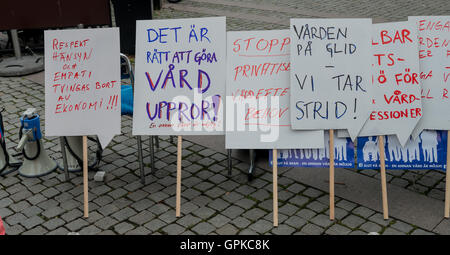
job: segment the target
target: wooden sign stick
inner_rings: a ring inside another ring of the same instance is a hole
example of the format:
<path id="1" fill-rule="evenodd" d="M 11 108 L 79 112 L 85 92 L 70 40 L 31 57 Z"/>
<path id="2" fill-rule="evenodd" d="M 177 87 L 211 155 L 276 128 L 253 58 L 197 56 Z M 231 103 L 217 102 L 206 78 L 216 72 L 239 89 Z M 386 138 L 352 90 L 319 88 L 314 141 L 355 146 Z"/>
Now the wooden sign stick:
<path id="1" fill-rule="evenodd" d="M 447 152 L 446 171 L 446 180 L 445 199 L 445 209 L 444 214 L 445 218 L 449 218 L 450 214 L 450 176 L 449 172 L 450 154 L 450 140 L 449 142 L 450 136 L 450 130 L 448 131 L 447 132 Z"/>
<path id="2" fill-rule="evenodd" d="M 278 191 L 277 170 L 278 166 L 277 157 L 278 157 L 277 153 L 277 149 L 273 149 L 273 195 L 273 226 L 277 227 L 278 225 Z"/>
<path id="3" fill-rule="evenodd" d="M 180 217 L 181 203 L 181 175 L 182 155 L 182 136 L 178 136 L 177 151 L 177 174 L 176 193 L 176 217 Z"/>
<path id="4" fill-rule="evenodd" d="M 88 155 L 87 140 L 87 136 L 83 136 L 82 140 L 83 144 L 83 178 L 84 198 L 84 218 L 88 218 L 89 217 L 89 213 L 88 188 Z"/>
<path id="5" fill-rule="evenodd" d="M 335 216 L 334 199 L 334 186 L 335 182 L 334 177 L 334 164 L 335 160 L 334 155 L 334 130 L 330 128 L 329 133 L 329 157 L 330 161 L 329 172 L 329 197 L 330 205 L 329 214 L 330 220 L 334 220 Z"/>
<path id="6" fill-rule="evenodd" d="M 384 136 L 378 136 L 379 153 L 380 157 L 380 171 L 381 177 L 382 195 L 383 213 L 384 219 L 388 219 L 389 217 L 388 211 L 387 190 L 386 178 L 385 157 L 385 156 Z"/>

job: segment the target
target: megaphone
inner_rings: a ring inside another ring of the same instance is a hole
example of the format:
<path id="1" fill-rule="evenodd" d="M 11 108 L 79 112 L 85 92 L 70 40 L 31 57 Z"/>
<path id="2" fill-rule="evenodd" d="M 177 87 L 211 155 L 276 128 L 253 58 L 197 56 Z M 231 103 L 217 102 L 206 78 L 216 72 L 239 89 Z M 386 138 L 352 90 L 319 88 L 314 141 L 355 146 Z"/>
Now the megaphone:
<path id="1" fill-rule="evenodd" d="M 14 163 L 12 158 L 8 153 L 6 145 L 5 131 L 3 123 L 2 111 L 0 111 L 0 176 L 3 176 L 12 172 L 16 171 L 21 164 L 22 163 L 16 162 Z"/>
<path id="2" fill-rule="evenodd" d="M 19 132 L 19 138 L 20 140 L 16 149 L 22 152 L 24 159 L 22 165 L 19 169 L 19 174 L 25 177 L 38 177 L 49 174 L 58 168 L 57 163 L 49 157 L 43 146 L 41 129 L 40 128 L 40 116 L 36 112 L 36 108 L 28 108 L 23 114 L 20 120 L 21 122 L 21 126 Z"/>
<path id="3" fill-rule="evenodd" d="M 83 149 L 82 145 L 82 136 L 66 136 L 62 137 L 63 141 L 61 141 L 61 147 L 66 156 L 67 166 L 65 162 L 64 168 L 67 167 L 69 172 L 77 172 L 82 170 Z M 95 158 L 91 157 L 89 158 L 88 162 L 92 162 L 89 165 L 89 169 L 94 169 L 100 162 L 103 150 L 98 139 L 93 139 L 88 136 L 88 139 L 97 143 L 97 149 Z"/>

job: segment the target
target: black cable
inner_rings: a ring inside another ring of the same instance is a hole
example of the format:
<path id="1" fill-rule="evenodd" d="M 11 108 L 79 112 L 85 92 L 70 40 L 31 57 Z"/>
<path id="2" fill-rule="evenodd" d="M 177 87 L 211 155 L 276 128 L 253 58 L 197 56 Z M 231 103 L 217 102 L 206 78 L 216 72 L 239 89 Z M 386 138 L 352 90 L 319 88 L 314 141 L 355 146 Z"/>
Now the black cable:
<path id="1" fill-rule="evenodd" d="M 98 138 L 94 140 L 93 138 L 89 137 L 88 138 L 88 139 L 97 143 L 97 149 L 98 147 L 96 154 L 96 160 L 97 160 L 94 165 L 97 165 L 95 166 L 88 166 L 88 170 L 91 170 L 96 171 L 98 168 L 98 166 L 100 163 L 103 151 L 102 149 L 99 141 Z M 83 165 L 83 160 L 74 152 L 72 148 L 71 148 L 66 136 L 63 137 L 63 138 L 67 147 L 69 151 L 75 159 L 80 167 L 84 166 Z"/>
<path id="2" fill-rule="evenodd" d="M 5 158 L 6 163 L 4 167 L 1 169 L 0 170 L 0 176 L 3 176 L 13 172 L 17 170 L 23 164 L 21 163 L 10 163 L 9 160 L 9 155 L 7 151 L 6 145 L 5 132 L 2 113 L 4 109 L 0 110 L 0 130 L 2 133 L 3 134 L 1 139 L 0 142 L 1 149 L 3 150 Z M 5 171 L 8 167 L 12 168 L 10 170 L 5 172 Z"/>

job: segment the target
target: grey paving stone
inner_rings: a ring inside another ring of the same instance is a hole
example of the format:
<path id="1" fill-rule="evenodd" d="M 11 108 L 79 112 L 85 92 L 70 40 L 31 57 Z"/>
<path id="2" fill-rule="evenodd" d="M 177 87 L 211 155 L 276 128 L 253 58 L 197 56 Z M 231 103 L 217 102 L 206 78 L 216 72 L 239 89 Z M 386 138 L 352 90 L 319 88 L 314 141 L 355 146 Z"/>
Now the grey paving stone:
<path id="1" fill-rule="evenodd" d="M 169 207 L 166 206 L 166 205 L 159 203 L 156 204 L 152 206 L 148 209 L 149 211 L 156 215 L 159 215 L 167 211 L 168 209 L 169 211 Z"/>
<path id="2" fill-rule="evenodd" d="M 147 211 L 143 211 L 129 218 L 129 221 L 139 225 L 142 225 L 152 220 L 156 216 L 152 213 Z"/>
<path id="3" fill-rule="evenodd" d="M 279 212 L 289 216 L 294 215 L 299 209 L 298 207 L 290 204 L 285 204 L 285 205 L 280 208 L 279 207 Z"/>
<path id="4" fill-rule="evenodd" d="M 367 233 L 360 230 L 354 230 L 356 231 L 352 231 L 349 235 L 367 235 Z"/>
<path id="5" fill-rule="evenodd" d="M 319 214 L 311 219 L 310 221 L 315 224 L 322 227 L 322 228 L 326 228 L 335 223 L 333 222 L 335 221 L 330 220 L 329 215 L 321 214 Z"/>
<path id="6" fill-rule="evenodd" d="M 23 200 L 17 203 L 12 204 L 9 208 L 13 210 L 15 212 L 19 212 L 29 207 L 30 205 L 27 201 Z"/>
<path id="7" fill-rule="evenodd" d="M 214 226 L 207 222 L 201 222 L 192 228 L 191 230 L 198 234 L 202 235 L 206 235 L 211 233 L 212 232 L 216 229 Z"/>
<path id="8" fill-rule="evenodd" d="M 129 207 L 127 207 L 123 209 L 113 214 L 112 213 L 112 218 L 113 217 L 119 221 L 122 221 L 131 217 L 137 214 L 136 211 Z"/>
<path id="9" fill-rule="evenodd" d="M 230 219 L 220 214 L 219 214 L 207 221 L 213 225 L 217 228 L 219 228 L 223 226 L 229 222 L 230 222 Z"/>
<path id="10" fill-rule="evenodd" d="M 28 198 L 27 197 L 27 201 L 31 203 L 33 205 L 35 205 L 42 202 L 43 201 L 48 199 L 41 194 L 36 194 L 32 196 Z"/>
<path id="11" fill-rule="evenodd" d="M 317 213 L 309 209 L 305 208 L 306 209 L 303 209 L 296 213 L 296 215 L 304 219 L 309 220 L 316 215 L 317 215 Z"/>
<path id="12" fill-rule="evenodd" d="M 237 234 L 240 235 L 258 235 L 258 233 L 252 230 L 248 229 L 245 229 L 241 231 Z"/>
<path id="13" fill-rule="evenodd" d="M 308 203 L 306 207 L 316 212 L 317 213 L 319 213 L 325 211 L 328 207 L 328 206 L 321 203 L 317 201 L 312 201 L 314 202 Z"/>
<path id="14" fill-rule="evenodd" d="M 358 207 L 352 211 L 352 213 L 360 216 L 364 218 L 368 218 L 369 217 L 375 213 L 374 211 L 366 207 L 361 206 L 359 207 Z"/>
<path id="15" fill-rule="evenodd" d="M 260 234 L 266 233 L 267 232 L 273 228 L 273 223 L 266 220 L 259 220 L 249 226 L 248 228 L 249 228 L 255 231 Z"/>
<path id="16" fill-rule="evenodd" d="M 267 213 L 258 208 L 254 208 L 250 210 L 249 210 L 241 215 L 247 218 L 252 221 L 255 221 L 262 217 Z M 224 214 L 226 215 L 225 212 Z"/>
<path id="17" fill-rule="evenodd" d="M 151 231 L 150 231 L 144 227 L 140 226 L 141 227 L 138 227 L 125 233 L 125 235 L 147 235 L 151 234 Z"/>
<path id="18" fill-rule="evenodd" d="M 255 205 L 256 203 L 255 201 L 247 198 L 244 198 L 234 203 L 236 205 L 241 207 L 245 209 L 249 209 Z"/>
<path id="19" fill-rule="evenodd" d="M 69 229 L 69 230 L 73 232 L 77 231 L 86 226 L 90 224 L 85 220 L 83 219 L 77 219 L 65 225 L 65 227 Z"/>
<path id="20" fill-rule="evenodd" d="M 22 213 L 17 213 L 10 216 L 5 219 L 4 219 L 8 225 L 15 225 L 24 221 L 27 219 Z"/>
<path id="21" fill-rule="evenodd" d="M 174 224 L 167 225 L 166 227 L 162 228 L 162 231 L 168 234 L 169 235 L 178 235 L 185 231 L 185 230 L 186 229 L 179 225 L 174 223 Z"/>
<path id="22" fill-rule="evenodd" d="M 46 210 L 47 211 L 42 212 L 42 216 L 43 216 L 49 219 L 55 217 L 64 213 L 66 211 L 63 208 L 59 207 L 53 207 Z"/>
<path id="23" fill-rule="evenodd" d="M 216 211 L 210 208 L 206 207 L 201 207 L 194 211 L 193 212 L 194 215 L 202 219 L 206 219 L 212 216 Z"/>
<path id="24" fill-rule="evenodd" d="M 3 219 L 13 214 L 14 212 L 7 208 L 0 208 L 0 217 L 4 218 Z"/>
<path id="25" fill-rule="evenodd" d="M 115 225 L 113 230 L 119 234 L 123 234 L 135 228 L 132 224 L 126 222 L 122 222 L 120 223 Z"/>
<path id="26" fill-rule="evenodd" d="M 323 193 L 322 191 L 312 188 L 308 188 L 304 191 L 303 191 L 302 195 L 305 195 L 309 197 L 314 198 L 321 196 Z"/>
<path id="27" fill-rule="evenodd" d="M 409 233 L 414 227 L 412 225 L 399 221 L 397 221 L 390 226 L 391 227 L 400 231 L 404 233 Z"/>
<path id="28" fill-rule="evenodd" d="M 188 214 L 198 209 L 200 207 L 195 204 L 190 202 L 183 202 L 182 205 L 181 212 L 184 214 Z"/>
<path id="29" fill-rule="evenodd" d="M 344 226 L 338 224 L 334 224 L 325 231 L 325 234 L 332 235 L 345 235 L 349 234 L 352 230 Z"/>
<path id="30" fill-rule="evenodd" d="M 278 235 L 290 235 L 295 232 L 295 228 L 291 227 L 287 225 L 280 225 L 280 226 L 273 228 L 272 233 Z"/>
<path id="31" fill-rule="evenodd" d="M 18 225 L 10 226 L 5 226 L 5 233 L 8 235 L 18 235 L 24 232 L 25 230 L 26 229 L 21 226 L 22 225 L 16 224 Z"/>
<path id="32" fill-rule="evenodd" d="M 412 231 L 411 235 L 434 235 L 434 233 L 422 230 L 423 229 L 414 229 L 416 230 Z"/>
<path id="33" fill-rule="evenodd" d="M 401 232 L 400 231 L 390 227 L 386 229 L 385 229 L 383 233 L 381 234 L 384 235 L 405 235 L 405 233 Z"/>
<path id="34" fill-rule="evenodd" d="M 230 204 L 224 200 L 220 198 L 216 198 L 218 199 L 214 199 L 210 204 L 209 202 L 208 207 L 210 207 L 215 210 L 220 211 L 221 211 L 228 207 Z"/>
<path id="35" fill-rule="evenodd" d="M 236 192 L 229 192 L 231 193 L 226 193 L 222 198 L 227 201 L 231 203 L 233 203 L 243 198 L 244 197 L 240 194 Z"/>
<path id="36" fill-rule="evenodd" d="M 157 203 L 158 203 L 168 198 L 169 196 L 169 195 L 163 192 L 158 192 L 150 194 L 149 194 L 148 198 L 152 200 Z"/>
<path id="37" fill-rule="evenodd" d="M 243 229 L 250 225 L 251 221 L 243 217 L 236 217 L 238 218 L 234 218 L 231 222 L 233 224 L 238 228 L 241 229 Z"/>
<path id="38" fill-rule="evenodd" d="M 145 199 L 140 200 L 130 205 L 132 208 L 139 212 L 140 212 L 148 208 L 153 205 L 155 203 L 150 200 L 145 198 Z"/>
<path id="39" fill-rule="evenodd" d="M 382 227 L 377 224 L 376 224 L 372 222 L 367 222 L 363 224 L 358 228 L 366 232 L 377 232 L 379 233 L 382 229 Z"/>
<path id="40" fill-rule="evenodd" d="M 323 233 L 324 231 L 324 229 L 316 225 L 309 223 L 310 224 L 306 224 L 303 228 L 302 226 L 301 232 L 302 232 L 309 235 L 319 235 Z"/>
<path id="41" fill-rule="evenodd" d="M 143 226 L 153 232 L 157 230 L 166 225 L 166 223 L 158 219 L 155 219 L 153 220 Z"/>
<path id="42" fill-rule="evenodd" d="M 385 220 L 383 216 L 384 215 L 380 213 L 376 213 L 367 219 L 374 222 L 378 224 L 384 226 L 388 226 L 392 221 L 393 223 L 393 219 L 390 218 Z"/>
<path id="43" fill-rule="evenodd" d="M 94 225 L 90 225 L 80 230 L 79 233 L 81 235 L 94 235 L 98 234 L 103 231 L 102 230 Z"/>
<path id="44" fill-rule="evenodd" d="M 284 223 L 296 229 L 299 229 L 307 223 L 308 222 L 304 219 L 296 216 L 292 216 L 288 218 Z"/>
<path id="45" fill-rule="evenodd" d="M 220 235 L 235 235 L 237 234 L 239 230 L 237 228 L 230 224 L 226 224 L 215 231 Z"/>
<path id="46" fill-rule="evenodd" d="M 22 235 L 43 235 L 47 233 L 48 231 L 42 227 L 40 226 L 38 226 L 34 228 L 22 233 Z"/>
<path id="47" fill-rule="evenodd" d="M 157 217 L 168 224 L 172 223 L 172 222 L 176 221 L 176 218 L 177 220 L 175 213 L 176 215 L 175 210 L 169 210 L 162 214 Z"/>
<path id="48" fill-rule="evenodd" d="M 201 221 L 201 219 L 190 214 L 184 216 L 175 222 L 178 222 L 176 223 L 186 228 L 189 228 L 193 226 L 199 222 Z"/>
<path id="49" fill-rule="evenodd" d="M 296 196 L 298 194 L 295 194 L 291 192 L 286 190 L 283 190 L 278 193 L 279 202 L 280 201 L 288 201 L 292 198 Z"/>
<path id="50" fill-rule="evenodd" d="M 116 212 L 120 210 L 119 209 L 116 205 L 112 204 L 108 204 L 106 205 L 105 205 L 98 209 L 98 212 L 105 216 L 107 216 Z"/>
<path id="51" fill-rule="evenodd" d="M 349 215 L 349 216 L 342 220 L 342 223 L 352 229 L 354 229 L 363 224 L 366 220 L 358 216 L 354 215 Z"/>
<path id="52" fill-rule="evenodd" d="M 352 211 L 356 206 L 357 208 L 357 204 L 354 203 L 347 200 L 341 199 L 343 200 L 340 200 L 337 204 L 336 202 L 336 207 L 342 208 L 343 209 L 347 211 Z"/>

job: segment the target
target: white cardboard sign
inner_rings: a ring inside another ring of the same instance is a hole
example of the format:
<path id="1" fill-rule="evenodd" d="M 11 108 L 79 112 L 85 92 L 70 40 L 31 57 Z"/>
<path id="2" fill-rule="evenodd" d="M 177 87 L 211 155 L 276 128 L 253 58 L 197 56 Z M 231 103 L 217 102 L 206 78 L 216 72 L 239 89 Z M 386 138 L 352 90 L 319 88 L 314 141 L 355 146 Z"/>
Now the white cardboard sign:
<path id="1" fill-rule="evenodd" d="M 116 134 L 120 134 L 121 121 L 120 68 L 120 61 L 119 28 L 102 28 L 100 29 L 50 30 L 44 33 L 45 41 L 45 136 L 74 136 L 97 135 L 104 149 Z"/>
<path id="2" fill-rule="evenodd" d="M 352 139 L 355 139 L 368 117 L 371 109 L 370 99 L 371 81 L 371 46 L 372 26 L 371 19 L 291 19 L 290 31 L 292 40 L 291 49 L 291 118 L 292 128 L 304 130 L 319 129 L 347 129 Z"/>
<path id="3" fill-rule="evenodd" d="M 450 130 L 450 114 L 447 113 L 450 108 L 450 96 L 449 92 L 450 80 L 450 16 L 435 16 L 433 17 L 409 17 L 409 20 L 415 23 L 418 29 L 419 54 L 420 71 L 420 75 L 422 90 L 421 95 L 422 101 L 423 115 L 413 132 L 414 139 L 418 136 L 423 129 L 437 130 Z"/>
<path id="4" fill-rule="evenodd" d="M 289 102 L 290 48 L 291 40 L 289 30 L 274 30 L 270 31 L 249 31 L 227 32 L 227 108 L 226 117 L 227 121 L 226 138 L 226 149 L 267 149 L 308 148 L 324 148 L 324 135 L 322 130 L 312 131 L 297 131 L 291 129 Z"/>
<path id="5" fill-rule="evenodd" d="M 373 78 L 372 99 L 373 109 L 368 120 L 365 124 L 359 135 L 361 136 L 396 135 L 403 146 L 407 142 L 415 126 L 422 116 L 419 58 L 417 52 L 418 47 L 417 30 L 414 22 L 396 22 L 394 23 L 373 24 L 372 54 L 372 72 Z"/>
<path id="6" fill-rule="evenodd" d="M 133 125 L 133 135 L 213 135 L 224 134 L 223 127 L 223 97 L 225 93 L 226 41 L 225 17 L 158 20 L 138 20 L 136 28 L 136 58 Z"/>

